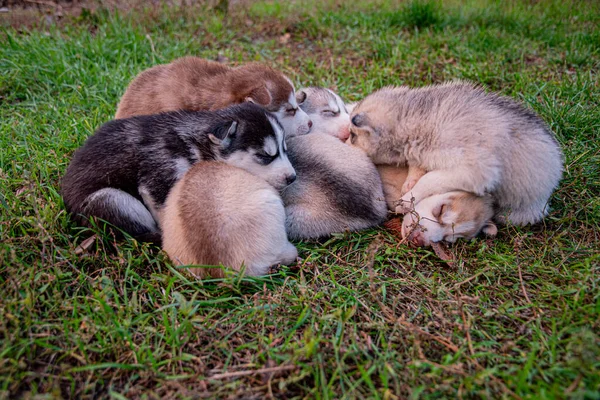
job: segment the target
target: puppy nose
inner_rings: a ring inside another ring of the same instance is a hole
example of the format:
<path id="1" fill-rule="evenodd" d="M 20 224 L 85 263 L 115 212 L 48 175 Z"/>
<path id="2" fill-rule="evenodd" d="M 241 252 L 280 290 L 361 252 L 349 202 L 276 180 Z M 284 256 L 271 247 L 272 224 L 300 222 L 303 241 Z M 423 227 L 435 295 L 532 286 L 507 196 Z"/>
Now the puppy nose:
<path id="1" fill-rule="evenodd" d="M 312 128 L 313 124 L 312 120 L 310 120 L 309 119 L 308 124 L 309 129 Z"/>
<path id="2" fill-rule="evenodd" d="M 340 140 L 344 142 L 349 138 L 350 134 L 350 133 L 349 129 L 345 128 L 344 128 L 340 130 L 339 136 L 338 136 Z"/>
<path id="3" fill-rule="evenodd" d="M 296 174 L 291 174 L 293 175 L 287 175 L 286 178 L 286 182 L 288 186 L 296 180 Z"/>
<path id="4" fill-rule="evenodd" d="M 417 246 L 420 247 L 424 247 L 425 245 L 425 238 L 422 232 L 418 231 L 415 231 L 412 239 L 412 243 Z"/>

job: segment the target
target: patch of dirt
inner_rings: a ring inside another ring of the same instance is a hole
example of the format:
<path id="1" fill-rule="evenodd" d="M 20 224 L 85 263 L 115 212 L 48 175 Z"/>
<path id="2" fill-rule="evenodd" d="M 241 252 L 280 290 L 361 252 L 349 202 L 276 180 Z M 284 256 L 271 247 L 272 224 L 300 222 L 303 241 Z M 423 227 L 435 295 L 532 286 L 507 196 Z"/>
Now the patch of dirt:
<path id="1" fill-rule="evenodd" d="M 71 18 L 77 18 L 86 13 L 92 13 L 99 9 L 123 12 L 130 12 L 141 9 L 153 8 L 158 11 L 165 6 L 188 8 L 202 6 L 200 7 L 216 8 L 226 12 L 233 8 L 245 6 L 253 0 L 209 0 L 205 1 L 189 0 L 0 0 L 0 26 L 8 26 L 20 30 L 58 23 Z"/>

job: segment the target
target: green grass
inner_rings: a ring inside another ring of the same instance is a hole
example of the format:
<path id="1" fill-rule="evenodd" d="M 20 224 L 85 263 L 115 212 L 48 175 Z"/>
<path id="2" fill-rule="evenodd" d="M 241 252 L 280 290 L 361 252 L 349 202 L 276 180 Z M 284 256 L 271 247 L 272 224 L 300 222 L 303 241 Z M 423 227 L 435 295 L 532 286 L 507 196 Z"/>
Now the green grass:
<path id="1" fill-rule="evenodd" d="M 56 26 L 41 23 L 29 29 L 1 28 L 0 42 L 0 398 L 45 396 L 87 398 L 347 398 L 600 398 L 600 9 L 594 1 L 574 2 L 544 0 L 533 2 L 369 2 L 285 3 L 258 2 L 234 8 L 228 15 L 200 9 L 159 8 L 124 14 L 99 10 L 64 19 Z M 566 158 L 564 179 L 552 199 L 553 210 L 543 224 L 525 228 L 503 227 L 495 240 L 478 239 L 449 247 L 455 262 L 443 262 L 429 250 L 408 248 L 383 229 L 335 236 L 328 241 L 298 243 L 302 264 L 261 279 L 242 279 L 236 276 L 202 282 L 173 267 L 159 250 L 130 240 L 117 242 L 100 230 L 79 228 L 69 220 L 58 192 L 59 182 L 72 154 L 95 129 L 114 115 L 117 102 L 129 81 L 141 70 L 189 53 L 213 59 L 220 53 L 234 63 L 258 60 L 278 67 L 300 85 L 321 85 L 335 88 L 346 100 L 356 100 L 386 84 L 422 85 L 454 78 L 471 79 L 524 102 L 544 118 L 562 143 Z M 76 247 L 95 233 L 98 237 L 88 252 L 79 252 Z"/>

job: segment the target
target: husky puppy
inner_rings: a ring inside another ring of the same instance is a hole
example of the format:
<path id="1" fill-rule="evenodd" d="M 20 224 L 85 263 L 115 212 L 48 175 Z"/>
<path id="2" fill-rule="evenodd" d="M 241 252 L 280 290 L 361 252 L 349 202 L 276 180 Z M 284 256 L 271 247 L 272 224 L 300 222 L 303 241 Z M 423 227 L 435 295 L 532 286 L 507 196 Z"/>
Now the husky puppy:
<path id="1" fill-rule="evenodd" d="M 430 196 L 419 202 L 411 212 L 404 215 L 401 232 L 402 236 L 418 246 L 428 246 L 432 243 L 442 241 L 454 242 L 459 238 L 471 239 L 482 232 L 489 236 L 494 236 L 497 232 L 497 228 L 491 220 L 494 214 L 493 201 L 491 195 L 479 196 L 463 191 L 453 191 L 442 194 Z M 387 205 L 391 212 L 395 210 L 402 195 L 402 188 L 408 176 L 408 168 L 388 165 L 378 165 L 377 169 L 382 179 L 384 193 Z"/>
<path id="2" fill-rule="evenodd" d="M 86 218 L 95 216 L 112 224 L 136 237 L 155 234 L 158 230 L 155 221 L 171 187 L 195 163 L 202 160 L 222 161 L 245 170 L 264 179 L 275 188 L 281 189 L 295 180 L 295 172 L 287 157 L 283 130 L 275 118 L 260 106 L 248 102 L 213 112 L 198 112 L 182 111 L 110 121 L 101 127 L 76 151 L 63 179 L 61 192 L 67 209 L 70 213 Z"/>
<path id="3" fill-rule="evenodd" d="M 491 221 L 494 215 L 493 199 L 491 195 L 478 196 L 464 191 L 452 191 L 441 194 L 433 195 L 424 199 L 415 206 L 414 210 L 404 216 L 401 235 L 418 246 L 428 246 L 432 243 L 442 241 L 453 243 L 459 238 L 472 239 L 481 232 L 488 236 L 496 236 L 498 227 Z"/>
<path id="4" fill-rule="evenodd" d="M 547 214 L 549 198 L 561 179 L 563 158 L 561 150 L 554 136 L 539 117 L 510 98 L 486 92 L 480 87 L 467 82 L 457 81 L 416 89 L 405 87 L 387 87 L 368 96 L 357 105 L 351 116 L 350 143 L 366 151 L 375 164 L 407 165 L 428 171 L 401 199 L 403 203 L 402 212 L 410 211 L 410 206 L 430 196 L 457 190 L 469 192 L 479 196 L 491 193 L 498 208 L 497 219 L 509 221 L 517 226 L 538 222 Z"/>
<path id="5" fill-rule="evenodd" d="M 307 134 L 313 125 L 306 113 L 298 107 L 293 84 L 285 75 L 263 64 L 251 63 L 234 68 L 216 62 L 194 57 L 182 57 L 169 64 L 158 65 L 142 72 L 132 81 L 120 101 L 115 118 L 119 119 L 140 115 L 147 115 L 170 111 L 183 110 L 199 111 L 220 109 L 230 105 L 249 101 L 263 106 L 269 111 L 275 114 L 288 136 Z"/>
<path id="6" fill-rule="evenodd" d="M 247 275 L 258 276 L 267 274 L 271 265 L 294 263 L 297 257 L 297 249 L 288 241 L 285 230 L 285 210 L 278 192 L 264 180 L 241 169 L 219 162 L 198 162 L 173 187 L 160 214 L 163 248 L 176 265 L 223 265 L 239 271 L 243 263 Z M 193 268 L 189 271 L 200 277 L 223 277 L 223 270 L 219 268 Z"/>
<path id="7" fill-rule="evenodd" d="M 338 232 L 361 230 L 379 225 L 387 218 L 387 211 L 383 195 L 380 178 L 375 167 L 365 153 L 342 142 L 333 136 L 320 132 L 320 127 L 316 126 L 316 131 L 310 134 L 286 139 L 289 158 L 297 173 L 297 180 L 280 192 L 287 211 L 286 226 L 290 239 L 306 239 L 323 237 Z"/>
<path id="8" fill-rule="evenodd" d="M 347 141 L 349 134 L 350 116 L 346 106 L 341 98 L 335 93 L 327 88 L 317 87 L 307 87 L 299 90 L 296 94 L 296 98 L 301 109 L 307 113 L 315 126 L 319 127 L 319 133 L 334 136 L 343 141 Z"/>

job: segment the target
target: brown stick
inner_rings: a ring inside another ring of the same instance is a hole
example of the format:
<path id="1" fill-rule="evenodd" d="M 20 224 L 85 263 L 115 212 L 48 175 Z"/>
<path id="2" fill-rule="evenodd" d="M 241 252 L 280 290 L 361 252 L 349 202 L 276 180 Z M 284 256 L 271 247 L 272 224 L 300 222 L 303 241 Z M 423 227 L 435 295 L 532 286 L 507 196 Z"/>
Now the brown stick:
<path id="1" fill-rule="evenodd" d="M 238 371 L 218 374 L 208 377 L 208 379 L 224 379 L 242 376 L 246 376 L 251 375 L 268 373 L 277 372 L 295 369 L 297 367 L 294 365 L 284 365 L 282 366 L 265 368 L 254 370 Z"/>

